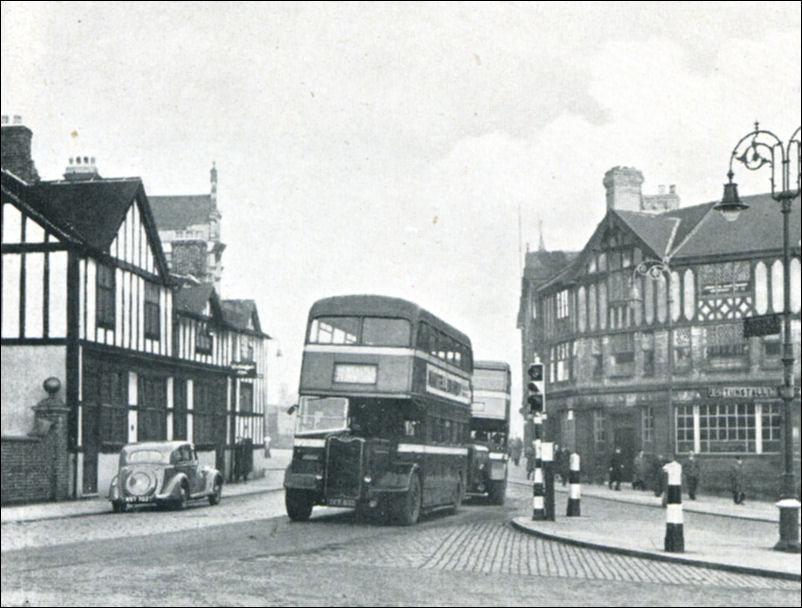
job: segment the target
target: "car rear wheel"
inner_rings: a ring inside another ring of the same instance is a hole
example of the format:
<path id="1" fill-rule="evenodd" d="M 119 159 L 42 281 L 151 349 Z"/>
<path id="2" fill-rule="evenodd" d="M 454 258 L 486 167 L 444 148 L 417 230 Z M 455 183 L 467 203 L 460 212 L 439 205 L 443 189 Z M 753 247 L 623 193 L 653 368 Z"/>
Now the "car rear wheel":
<path id="1" fill-rule="evenodd" d="M 421 510 L 421 502 L 422 496 L 420 480 L 417 474 L 413 474 L 410 480 L 409 489 L 400 499 L 396 505 L 396 520 L 398 524 L 407 526 L 416 524 L 419 519 Z"/>
<path id="2" fill-rule="evenodd" d="M 311 493 L 304 490 L 287 489 L 285 492 L 285 505 L 287 513 L 292 521 L 306 521 L 310 518 L 314 503 L 314 501 Z"/>
<path id="3" fill-rule="evenodd" d="M 209 503 L 213 506 L 219 504 L 221 499 L 222 491 L 222 482 L 219 478 L 214 481 L 213 493 L 209 497 Z"/>

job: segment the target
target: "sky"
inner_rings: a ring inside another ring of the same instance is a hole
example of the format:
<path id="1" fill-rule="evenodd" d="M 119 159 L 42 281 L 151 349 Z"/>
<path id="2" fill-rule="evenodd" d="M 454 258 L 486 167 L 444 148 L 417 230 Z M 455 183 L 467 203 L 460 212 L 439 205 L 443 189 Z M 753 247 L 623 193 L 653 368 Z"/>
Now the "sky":
<path id="1" fill-rule="evenodd" d="M 263 330 L 273 336 L 268 370 L 270 403 L 297 390 L 306 315 L 314 300 L 336 294 L 375 293 L 413 300 L 472 337 L 475 359 L 507 360 L 513 367 L 513 404 L 520 404 L 520 336 L 516 323 L 524 251 L 537 248 L 541 229 L 547 249 L 580 250 L 605 214 L 604 172 L 617 165 L 638 167 L 644 175 L 643 193 L 656 194 L 659 185 L 675 184 L 683 206 L 720 199 L 732 149 L 757 121 L 786 141 L 800 124 L 800 2 L 585 3 L 494 3 L 2 2 L 2 114 L 19 115 L 33 132 L 33 157 L 42 179 L 60 179 L 71 155 L 95 156 L 103 177 L 141 177 L 148 195 L 208 193 L 210 167 L 216 162 L 224 253 L 223 298 L 255 298 Z M 769 175 L 739 171 L 735 179 L 742 195 L 768 191 Z M 513 429 L 520 433 L 520 418 L 514 413 Z"/>

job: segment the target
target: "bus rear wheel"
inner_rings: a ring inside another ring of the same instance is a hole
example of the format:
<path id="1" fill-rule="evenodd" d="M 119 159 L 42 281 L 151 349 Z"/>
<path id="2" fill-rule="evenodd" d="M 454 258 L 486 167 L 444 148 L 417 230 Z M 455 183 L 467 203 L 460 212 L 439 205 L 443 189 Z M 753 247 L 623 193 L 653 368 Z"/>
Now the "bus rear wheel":
<path id="1" fill-rule="evenodd" d="M 292 521 L 307 521 L 310 517 L 313 507 L 314 501 L 310 492 L 302 490 L 287 489 L 285 492 L 285 505 L 287 513 Z"/>
<path id="2" fill-rule="evenodd" d="M 410 480 L 409 488 L 405 494 L 399 498 L 396 507 L 395 519 L 398 524 L 407 526 L 416 524 L 419 519 L 421 508 L 421 502 L 422 496 L 420 480 L 418 475 L 413 474 Z"/>

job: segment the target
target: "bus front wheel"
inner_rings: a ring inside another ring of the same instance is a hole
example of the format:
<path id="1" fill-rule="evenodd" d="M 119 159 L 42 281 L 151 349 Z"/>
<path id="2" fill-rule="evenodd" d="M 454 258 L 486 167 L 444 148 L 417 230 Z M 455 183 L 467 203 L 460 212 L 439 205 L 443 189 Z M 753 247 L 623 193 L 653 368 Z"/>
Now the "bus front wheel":
<path id="1" fill-rule="evenodd" d="M 310 491 L 287 489 L 285 492 L 285 505 L 287 513 L 292 521 L 307 521 L 310 517 L 313 507 L 314 502 Z"/>
<path id="2" fill-rule="evenodd" d="M 488 496 L 491 503 L 497 505 L 503 505 L 504 503 L 506 491 L 506 481 L 496 481 L 490 483 L 488 490 Z"/>
<path id="3" fill-rule="evenodd" d="M 409 488 L 405 494 L 400 497 L 396 506 L 396 520 L 399 524 L 407 526 L 416 524 L 420 516 L 422 494 L 420 480 L 417 474 L 413 474 L 410 480 Z"/>

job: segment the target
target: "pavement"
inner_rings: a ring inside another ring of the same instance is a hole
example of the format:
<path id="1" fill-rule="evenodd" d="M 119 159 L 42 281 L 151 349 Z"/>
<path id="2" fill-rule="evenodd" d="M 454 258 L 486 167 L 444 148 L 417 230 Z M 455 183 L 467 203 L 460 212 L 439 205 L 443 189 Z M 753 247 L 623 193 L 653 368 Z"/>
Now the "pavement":
<path id="1" fill-rule="evenodd" d="M 593 497 L 609 502 L 605 508 L 593 508 L 598 502 L 583 505 L 580 498 L 581 517 L 566 517 L 567 488 L 555 482 L 555 521 L 533 521 L 531 512 L 512 519 L 512 525 L 522 532 L 579 546 L 632 556 L 675 562 L 736 572 L 798 581 L 802 580 L 800 555 L 772 550 L 779 537 L 779 510 L 774 502 L 751 500 L 737 506 L 731 498 L 698 494 L 695 501 L 682 492 L 684 553 L 665 552 L 666 510 L 662 506 L 662 500 L 650 491 L 633 490 L 629 484 L 623 484 L 618 492 L 603 485 L 581 484 L 581 498 Z M 532 487 L 532 481 L 526 481 L 524 467 L 510 467 L 509 481 Z M 711 518 L 705 515 L 717 517 L 716 525 L 711 525 Z"/>
<path id="2" fill-rule="evenodd" d="M 5 506 L 0 509 L 0 523 L 5 524 L 9 522 L 30 522 L 50 519 L 69 518 L 100 514 L 112 511 L 111 504 L 104 494 L 98 496 L 68 501 Z M 271 461 L 267 466 L 263 477 L 235 483 L 225 483 L 223 487 L 223 498 L 249 494 L 256 494 L 282 490 L 285 469 L 290 460 L 292 449 L 273 449 Z"/>
<path id="3" fill-rule="evenodd" d="M 748 500 L 741 506 L 726 497 L 699 495 L 691 502 L 683 493 L 683 512 L 688 514 L 683 525 L 685 549 L 684 553 L 670 553 L 663 550 L 665 531 L 665 514 L 660 497 L 622 484 L 620 491 L 611 490 L 605 485 L 581 485 L 581 495 L 605 500 L 612 506 L 595 512 L 592 507 L 585 504 L 580 517 L 566 517 L 567 487 L 556 484 L 556 521 L 533 521 L 529 512 L 513 518 L 511 524 L 522 532 L 574 545 L 627 555 L 784 579 L 802 581 L 800 555 L 774 551 L 773 547 L 779 537 L 779 511 L 774 502 Z M 84 516 L 111 512 L 110 503 L 104 496 L 77 500 L 2 507 L 0 511 L 2 524 Z M 272 459 L 262 478 L 224 485 L 223 497 L 278 491 L 282 490 L 283 474 L 291 455 L 291 450 L 274 449 Z M 510 466 L 509 482 L 531 486 L 532 482 L 526 480 L 524 467 Z M 705 514 L 723 518 L 724 525 L 711 525 Z"/>

